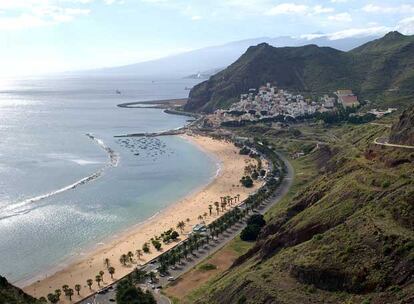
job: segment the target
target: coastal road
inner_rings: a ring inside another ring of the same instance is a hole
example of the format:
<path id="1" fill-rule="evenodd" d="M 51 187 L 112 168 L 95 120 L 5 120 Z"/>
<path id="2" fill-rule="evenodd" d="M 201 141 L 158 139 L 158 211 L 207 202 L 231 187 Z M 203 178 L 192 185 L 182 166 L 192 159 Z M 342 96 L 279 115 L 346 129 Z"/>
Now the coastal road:
<path id="1" fill-rule="evenodd" d="M 375 144 L 384 146 L 400 148 L 410 149 L 414 149 L 414 146 L 404 145 L 394 144 L 388 143 L 388 139 L 383 137 L 381 138 L 376 138 L 374 141 Z"/>
<path id="2" fill-rule="evenodd" d="M 175 279 L 179 277 L 225 246 L 239 234 L 246 225 L 245 221 L 243 221 L 238 223 L 226 231 L 217 239 L 202 247 L 192 255 L 189 255 L 188 260 L 182 262 L 183 264 L 169 270 L 170 274 L 167 276 L 159 277 L 157 284 L 151 284 L 148 282 L 140 286 L 142 288 L 152 290 L 157 302 L 163 304 L 169 304 L 171 303 L 169 299 L 161 294 L 159 287 L 164 288 L 169 282 L 168 277 Z M 287 169 L 287 173 L 281 184 L 271 197 L 268 198 L 256 211 L 257 213 L 264 214 L 274 205 L 280 201 L 288 192 L 294 180 L 294 170 L 292 166 L 284 156 L 278 153 L 279 157 L 285 162 Z M 116 288 L 116 283 L 111 290 L 104 294 L 96 294 L 77 303 L 79 304 L 109 304 L 114 303 Z M 157 262 L 153 264 L 148 264 L 142 269 L 147 272 L 154 270 L 160 266 Z M 244 205 L 239 208 L 243 209 Z"/>

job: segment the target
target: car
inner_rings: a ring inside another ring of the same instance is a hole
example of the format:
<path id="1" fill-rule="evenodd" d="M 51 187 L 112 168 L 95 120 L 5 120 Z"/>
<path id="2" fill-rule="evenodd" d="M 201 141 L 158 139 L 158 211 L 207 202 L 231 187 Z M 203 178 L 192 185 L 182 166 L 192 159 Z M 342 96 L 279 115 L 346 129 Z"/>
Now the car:
<path id="1" fill-rule="evenodd" d="M 158 275 L 161 277 L 165 277 L 165 274 L 161 273 Z"/>
<path id="2" fill-rule="evenodd" d="M 160 289 L 164 288 L 160 285 L 159 285 L 155 288 Z"/>
<path id="3" fill-rule="evenodd" d="M 168 279 L 168 281 L 174 281 L 175 280 L 174 277 L 170 276 Z"/>
<path id="4" fill-rule="evenodd" d="M 110 302 L 115 302 L 115 299 L 111 299 L 113 298 L 109 299 Z"/>
<path id="5" fill-rule="evenodd" d="M 152 264 L 152 265 L 157 263 L 157 261 L 155 260 L 151 261 L 150 264 Z"/>
<path id="6" fill-rule="evenodd" d="M 171 266 L 172 271 L 173 270 L 176 270 L 177 268 L 177 267 L 173 265 L 174 266 Z"/>

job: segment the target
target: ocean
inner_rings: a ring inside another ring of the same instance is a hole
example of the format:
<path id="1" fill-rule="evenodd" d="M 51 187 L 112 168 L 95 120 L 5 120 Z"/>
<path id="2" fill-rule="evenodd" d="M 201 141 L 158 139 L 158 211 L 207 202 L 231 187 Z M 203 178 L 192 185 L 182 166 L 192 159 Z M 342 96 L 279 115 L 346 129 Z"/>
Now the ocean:
<path id="1" fill-rule="evenodd" d="M 62 266 L 69 260 L 78 257 L 112 236 L 150 217 L 208 182 L 215 176 L 218 165 L 214 159 L 183 139 L 174 136 L 154 138 L 117 138 L 114 136 L 130 133 L 161 131 L 180 127 L 188 123 L 188 117 L 165 114 L 161 109 L 129 109 L 116 107 L 119 103 L 187 97 L 186 87 L 191 87 L 198 82 L 190 79 L 176 80 L 142 80 L 131 78 L 78 78 L 73 76 L 61 78 L 41 78 L 0 80 L 0 273 L 14 283 L 20 284 L 46 270 Z"/>

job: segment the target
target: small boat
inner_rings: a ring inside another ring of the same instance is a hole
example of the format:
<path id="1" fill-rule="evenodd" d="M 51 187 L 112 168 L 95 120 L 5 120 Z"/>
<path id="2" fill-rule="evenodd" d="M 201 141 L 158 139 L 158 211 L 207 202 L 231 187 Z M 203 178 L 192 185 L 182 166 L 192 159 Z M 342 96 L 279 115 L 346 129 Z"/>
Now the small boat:
<path id="1" fill-rule="evenodd" d="M 119 94 L 120 96 L 121 92 L 120 90 L 116 90 L 116 94 Z"/>

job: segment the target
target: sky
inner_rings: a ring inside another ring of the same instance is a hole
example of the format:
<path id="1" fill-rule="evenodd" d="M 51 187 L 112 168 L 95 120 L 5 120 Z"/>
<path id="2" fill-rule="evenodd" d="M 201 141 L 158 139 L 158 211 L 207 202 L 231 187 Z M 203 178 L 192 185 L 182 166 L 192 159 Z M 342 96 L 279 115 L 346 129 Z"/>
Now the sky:
<path id="1" fill-rule="evenodd" d="M 332 39 L 346 37 L 383 34 L 392 30 L 397 30 L 405 34 L 414 34 L 414 0 L 298 0 L 294 1 L 284 0 L 0 0 L 0 76 L 26 75 L 115 66 L 145 61 L 208 46 L 223 44 L 228 42 L 257 37 L 299 36 L 312 37 L 323 34 Z"/>

